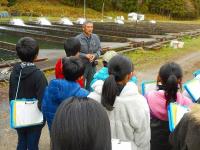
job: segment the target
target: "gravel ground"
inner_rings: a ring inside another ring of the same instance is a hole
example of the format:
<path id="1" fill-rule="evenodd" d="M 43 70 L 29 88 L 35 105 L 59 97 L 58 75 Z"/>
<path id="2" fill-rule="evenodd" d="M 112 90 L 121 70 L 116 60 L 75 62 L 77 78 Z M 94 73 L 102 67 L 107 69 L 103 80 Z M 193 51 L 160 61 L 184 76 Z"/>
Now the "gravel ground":
<path id="1" fill-rule="evenodd" d="M 8 86 L 6 85 L 0 85 L 0 150 L 12 150 L 16 149 L 17 139 L 17 135 L 15 130 L 9 128 L 9 113 L 8 94 Z M 194 52 L 184 56 L 180 56 L 180 58 L 176 60 L 175 61 L 181 65 L 183 69 L 184 73 L 184 81 L 185 81 L 192 78 L 192 72 L 200 68 L 200 52 Z M 160 66 L 158 65 L 159 66 L 154 66 L 151 68 L 146 68 L 145 71 L 137 72 L 137 74 L 140 84 L 141 79 L 155 79 Z M 40 150 L 49 150 L 49 147 L 50 143 L 48 129 L 46 125 L 43 129 L 40 141 Z M 53 78 L 53 74 L 52 76 L 48 77 L 48 79 L 49 79 Z"/>

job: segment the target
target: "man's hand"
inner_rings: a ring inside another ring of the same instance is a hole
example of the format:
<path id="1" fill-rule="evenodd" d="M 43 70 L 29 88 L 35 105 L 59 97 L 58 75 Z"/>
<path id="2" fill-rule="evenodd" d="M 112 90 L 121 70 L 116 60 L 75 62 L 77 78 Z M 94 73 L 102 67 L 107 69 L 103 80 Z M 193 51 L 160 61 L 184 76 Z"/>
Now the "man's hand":
<path id="1" fill-rule="evenodd" d="M 94 61 L 95 57 L 95 55 L 91 54 L 87 54 L 86 57 L 90 62 L 90 63 Z"/>
<path id="2" fill-rule="evenodd" d="M 91 54 L 86 54 L 86 57 L 89 61 L 91 57 Z"/>
<path id="3" fill-rule="evenodd" d="M 91 54 L 90 61 L 91 62 L 93 62 L 95 58 L 95 55 Z"/>

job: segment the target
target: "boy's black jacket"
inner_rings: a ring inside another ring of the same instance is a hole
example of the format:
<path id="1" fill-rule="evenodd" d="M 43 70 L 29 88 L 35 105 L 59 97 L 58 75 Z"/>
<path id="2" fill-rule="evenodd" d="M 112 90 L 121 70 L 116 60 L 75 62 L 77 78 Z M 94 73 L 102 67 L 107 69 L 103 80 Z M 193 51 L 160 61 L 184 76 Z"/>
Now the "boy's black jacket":
<path id="1" fill-rule="evenodd" d="M 41 105 L 44 92 L 45 89 L 48 83 L 46 78 L 42 71 L 35 66 L 36 65 L 28 66 L 24 67 L 23 69 L 22 68 L 20 64 L 20 62 L 13 67 L 13 71 L 12 71 L 10 76 L 9 95 L 9 99 L 10 101 L 14 99 L 16 99 L 15 98 L 17 87 L 18 82 L 21 69 L 22 69 L 22 70 L 21 78 L 19 88 L 17 99 L 22 98 L 30 99 L 35 98 L 39 101 L 38 104 L 39 109 L 41 110 Z"/>

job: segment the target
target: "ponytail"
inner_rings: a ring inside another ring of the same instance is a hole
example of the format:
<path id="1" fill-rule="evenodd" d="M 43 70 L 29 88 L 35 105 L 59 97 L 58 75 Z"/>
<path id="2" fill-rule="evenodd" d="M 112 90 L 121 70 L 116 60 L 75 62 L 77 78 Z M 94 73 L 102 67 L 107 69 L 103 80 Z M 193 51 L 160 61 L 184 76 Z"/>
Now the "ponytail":
<path id="1" fill-rule="evenodd" d="M 116 83 L 114 75 L 111 74 L 104 82 L 102 90 L 101 103 L 108 111 L 112 111 L 114 107 L 113 107 L 115 100 L 115 99 L 117 95 L 117 83 Z"/>
<path id="2" fill-rule="evenodd" d="M 178 82 L 177 77 L 173 74 L 171 74 L 168 78 L 165 85 L 165 97 L 167 101 L 166 100 L 166 105 L 167 107 L 170 102 L 175 102 L 177 98 L 178 86 Z"/>

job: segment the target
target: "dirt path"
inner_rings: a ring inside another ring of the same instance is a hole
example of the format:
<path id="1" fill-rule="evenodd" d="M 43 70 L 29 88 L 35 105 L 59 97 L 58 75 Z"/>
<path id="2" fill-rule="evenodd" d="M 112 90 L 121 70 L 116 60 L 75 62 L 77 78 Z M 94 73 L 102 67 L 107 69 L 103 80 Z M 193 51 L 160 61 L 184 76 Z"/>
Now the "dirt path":
<path id="1" fill-rule="evenodd" d="M 188 54 L 183 56 L 179 56 L 179 58 L 175 59 L 170 58 L 164 61 L 162 59 L 161 61 L 156 64 L 158 65 L 151 66 L 147 68 L 137 71 L 136 70 L 136 74 L 139 80 L 139 84 L 143 79 L 148 80 L 155 80 L 157 76 L 159 69 L 163 64 L 165 62 L 173 61 L 181 65 L 181 66 L 183 70 L 183 82 L 184 82 L 192 78 L 193 77 L 192 74 L 195 70 L 200 69 L 200 51 L 195 51 L 197 52 L 192 52 Z"/>
<path id="2" fill-rule="evenodd" d="M 9 114 L 8 95 L 8 87 L 6 86 L 0 86 L 0 150 L 13 150 L 16 148 L 17 140 L 17 136 L 15 130 L 10 129 L 9 124 Z M 184 73 L 184 81 L 185 81 L 192 78 L 192 72 L 198 69 L 200 69 L 200 51 L 196 52 L 191 52 L 190 54 L 182 56 L 175 60 L 169 59 L 165 61 L 174 61 L 178 63 L 182 66 Z M 140 84 L 142 79 L 149 80 L 155 79 L 157 75 L 157 73 L 160 67 L 163 63 L 163 61 L 159 61 L 157 65 L 152 66 L 139 71 L 135 74 L 138 76 L 139 82 Z M 49 150 L 49 135 L 47 127 L 45 126 L 43 130 L 42 135 L 40 141 L 40 150 Z"/>

